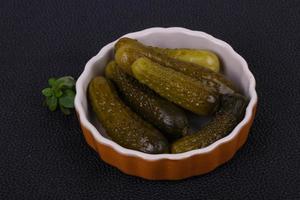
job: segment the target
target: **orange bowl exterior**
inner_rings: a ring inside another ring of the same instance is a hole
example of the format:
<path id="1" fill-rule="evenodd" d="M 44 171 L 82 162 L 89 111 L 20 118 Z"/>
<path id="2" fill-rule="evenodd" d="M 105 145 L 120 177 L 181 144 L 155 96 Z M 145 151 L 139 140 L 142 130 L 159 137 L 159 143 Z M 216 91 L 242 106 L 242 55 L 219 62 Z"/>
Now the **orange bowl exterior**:
<path id="1" fill-rule="evenodd" d="M 86 141 L 99 155 L 103 161 L 117 168 L 127 174 L 136 176 L 151 180 L 177 180 L 207 173 L 231 159 L 237 151 L 246 142 L 249 132 L 249 131 L 254 119 L 257 105 L 254 105 L 251 119 L 243 126 L 234 138 L 225 143 L 222 143 L 208 153 L 200 153 L 186 158 L 175 160 L 167 159 L 149 160 L 138 157 L 122 154 L 110 147 L 97 142 L 89 130 L 81 124 L 81 128 Z"/>

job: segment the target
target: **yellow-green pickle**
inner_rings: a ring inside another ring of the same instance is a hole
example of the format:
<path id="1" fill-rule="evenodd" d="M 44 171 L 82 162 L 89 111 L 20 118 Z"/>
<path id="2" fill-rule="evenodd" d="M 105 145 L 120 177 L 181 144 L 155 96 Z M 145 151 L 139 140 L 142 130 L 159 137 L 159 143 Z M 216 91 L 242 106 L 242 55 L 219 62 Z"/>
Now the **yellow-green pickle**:
<path id="1" fill-rule="evenodd" d="M 225 95 L 221 97 L 221 107 L 216 113 L 213 119 L 196 133 L 188 135 L 178 140 L 172 144 L 171 151 L 173 153 L 181 153 L 205 147 L 226 136 L 237 124 L 244 114 L 246 105 L 247 105 L 247 101 L 245 97 L 241 95 L 237 94 L 231 95 Z"/>
<path id="2" fill-rule="evenodd" d="M 130 106 L 133 110 L 145 119 L 161 130 L 170 139 L 174 139 L 178 138 L 187 133 L 188 129 L 188 122 L 187 117 L 183 110 L 172 103 L 164 99 L 155 93 L 150 89 L 146 86 L 138 82 L 137 80 L 123 72 L 117 65 L 114 61 L 108 63 L 105 69 L 105 73 L 106 77 L 112 80 L 117 86 L 118 90 L 123 98 Z"/>
<path id="3" fill-rule="evenodd" d="M 221 94 L 229 94 L 233 93 L 237 90 L 233 83 L 229 80 L 225 78 L 223 74 L 215 72 L 205 67 L 196 64 L 191 62 L 187 62 L 170 57 L 163 53 L 161 53 L 150 47 L 144 45 L 136 40 L 128 38 L 122 38 L 116 43 L 115 48 L 115 59 L 119 66 L 128 74 L 132 74 L 130 67 L 134 61 L 141 57 L 146 57 L 159 64 L 166 67 L 171 68 L 184 74 L 192 77 L 201 81 L 202 83 Z"/>
<path id="4" fill-rule="evenodd" d="M 121 101 L 118 96 L 111 82 L 103 77 L 100 76 L 95 78 L 90 82 L 88 90 L 89 99 L 93 109 L 98 119 L 101 123 L 105 129 L 109 137 L 114 141 L 124 147 L 127 148 L 136 150 L 151 154 L 166 153 L 168 152 L 168 143 L 164 136 L 156 129 L 151 125 L 143 120 Z"/>
<path id="5" fill-rule="evenodd" d="M 220 63 L 219 59 L 217 55 L 211 51 L 205 50 L 187 49 L 181 48 L 177 49 L 163 48 L 153 47 L 149 47 L 162 54 L 164 54 L 172 58 L 187 62 L 190 62 L 207 68 L 215 72 L 220 72 Z"/>
<path id="6" fill-rule="evenodd" d="M 161 96 L 178 105 L 197 114 L 202 115 L 209 115 L 213 113 L 216 109 L 219 103 L 218 99 L 218 95 L 213 92 L 206 86 L 199 81 L 174 70 L 170 68 L 163 67 L 147 58 L 141 57 L 134 62 L 131 67 L 134 77 L 147 86 L 152 89 Z"/>

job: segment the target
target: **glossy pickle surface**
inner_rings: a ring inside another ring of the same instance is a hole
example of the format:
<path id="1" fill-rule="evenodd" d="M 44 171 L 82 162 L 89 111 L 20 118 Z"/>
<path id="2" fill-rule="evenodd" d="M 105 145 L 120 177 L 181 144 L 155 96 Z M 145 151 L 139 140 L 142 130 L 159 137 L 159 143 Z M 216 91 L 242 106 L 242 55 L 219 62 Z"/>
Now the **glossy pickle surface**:
<path id="1" fill-rule="evenodd" d="M 184 48 L 180 48 L 174 49 L 166 48 L 152 47 L 148 47 L 151 48 L 160 53 L 163 54 L 167 55 L 169 57 L 183 61 L 193 63 L 207 68 L 215 72 L 220 72 L 220 63 L 219 59 L 217 55 L 211 51 L 207 50 L 190 49 Z"/>
<path id="2" fill-rule="evenodd" d="M 197 132 L 186 136 L 181 138 L 172 144 L 171 151 L 173 153 L 181 153 L 201 148 L 205 147 L 224 137 L 231 132 L 234 127 L 238 124 L 239 120 L 243 117 L 247 103 L 248 102 L 244 96 L 237 94 L 231 95 L 223 95 L 221 98 L 221 102 L 220 109 L 216 113 L 212 120 L 206 124 Z"/>
<path id="3" fill-rule="evenodd" d="M 130 67 L 134 61 L 141 57 L 146 57 L 159 64 L 166 67 L 171 68 L 184 74 L 192 77 L 200 81 L 209 87 L 213 90 L 221 94 L 231 94 L 237 91 L 237 89 L 231 81 L 226 78 L 223 74 L 215 72 L 207 68 L 190 62 L 186 62 L 170 57 L 165 54 L 158 52 L 151 47 L 146 46 L 136 40 L 128 38 L 122 38 L 115 44 L 115 59 L 119 66 L 128 74 L 132 74 Z"/>
<path id="4" fill-rule="evenodd" d="M 112 80 L 117 86 L 118 90 L 125 101 L 129 104 L 132 109 L 146 120 L 158 128 L 170 139 L 174 139 L 178 138 L 187 133 L 188 129 L 188 120 L 186 115 L 183 110 L 172 103 L 164 99 L 155 93 L 150 89 L 146 86 L 140 83 L 134 78 L 128 75 L 121 70 L 114 61 L 108 63 L 105 69 L 105 73 L 106 77 Z"/>
<path id="5" fill-rule="evenodd" d="M 99 76 L 91 81 L 88 88 L 88 93 L 90 102 L 95 113 L 98 119 L 101 123 L 105 129 L 109 137 L 114 141 L 123 147 L 140 151 L 151 154 L 166 153 L 168 152 L 168 143 L 164 136 L 156 129 L 152 125 L 148 123 L 143 120 L 120 100 L 111 82 L 103 77 Z"/>
<path id="6" fill-rule="evenodd" d="M 152 89 L 161 96 L 178 105 L 194 113 L 201 115 L 209 115 L 213 113 L 216 109 L 219 103 L 217 94 L 213 92 L 207 87 L 199 81 L 174 70 L 170 68 L 163 67 L 147 58 L 143 57 L 138 59 L 133 63 L 131 67 L 134 77 L 147 86 Z"/>

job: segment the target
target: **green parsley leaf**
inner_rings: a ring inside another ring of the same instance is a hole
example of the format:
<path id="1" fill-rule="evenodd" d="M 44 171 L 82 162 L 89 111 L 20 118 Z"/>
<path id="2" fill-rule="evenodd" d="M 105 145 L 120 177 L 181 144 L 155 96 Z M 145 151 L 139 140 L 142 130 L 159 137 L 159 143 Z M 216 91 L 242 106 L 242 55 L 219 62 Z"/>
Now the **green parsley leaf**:
<path id="1" fill-rule="evenodd" d="M 75 81 L 73 77 L 69 76 L 64 76 L 66 77 L 62 77 L 56 80 L 57 87 L 60 88 L 70 88 L 70 89 L 74 87 L 75 85 Z"/>
<path id="2" fill-rule="evenodd" d="M 53 95 L 53 92 L 51 88 L 46 88 L 42 90 L 42 94 L 47 97 L 49 97 Z"/>
<path id="3" fill-rule="evenodd" d="M 60 89 L 55 88 L 54 93 L 55 97 L 59 98 L 60 97 L 64 94 L 63 93 Z"/>
<path id="4" fill-rule="evenodd" d="M 42 90 L 42 94 L 46 97 L 44 103 L 51 111 L 55 111 L 59 105 L 61 111 L 65 114 L 67 115 L 71 113 L 71 108 L 74 108 L 74 100 L 76 92 L 75 91 L 75 81 L 73 77 L 69 76 L 65 76 L 57 79 L 55 78 L 51 78 L 47 81 L 50 87 L 48 87 Z"/>
<path id="5" fill-rule="evenodd" d="M 56 79 L 54 78 L 49 78 L 48 83 L 49 85 L 53 87 L 56 83 Z"/>
<path id="6" fill-rule="evenodd" d="M 64 94 L 63 96 L 59 98 L 59 104 L 64 107 L 67 108 L 74 108 L 74 97 L 75 97 L 74 95 L 70 95 Z"/>
<path id="7" fill-rule="evenodd" d="M 69 96 L 74 96 L 75 98 L 75 94 L 74 90 L 70 89 L 66 89 L 65 91 L 64 89 L 64 93 Z"/>
<path id="8" fill-rule="evenodd" d="M 57 102 L 58 104 L 57 98 L 55 96 L 51 96 L 46 98 L 46 103 L 50 111 L 55 111 L 57 107 Z"/>
<path id="9" fill-rule="evenodd" d="M 71 114 L 71 110 L 60 105 L 60 108 L 62 112 L 66 115 L 67 115 Z"/>

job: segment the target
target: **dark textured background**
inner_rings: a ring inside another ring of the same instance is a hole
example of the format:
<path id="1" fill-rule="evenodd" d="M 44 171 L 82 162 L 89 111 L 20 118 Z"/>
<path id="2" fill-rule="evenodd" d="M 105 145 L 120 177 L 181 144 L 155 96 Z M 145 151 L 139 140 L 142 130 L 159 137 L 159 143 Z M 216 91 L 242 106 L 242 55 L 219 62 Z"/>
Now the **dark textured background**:
<path id="1" fill-rule="evenodd" d="M 300 1 L 237 1 L 125 1 L 71 1 L 7 1 L 1 0 L 0 5 L 0 83 L 1 87 L 0 104 L 1 108 L 0 115 L 0 199 L 151 199 L 300 199 L 300 58 Z M 248 141 L 232 160 L 209 174 L 175 182 L 163 181 L 149 181 L 126 175 L 101 161 L 96 154 L 86 144 L 80 130 L 75 115 L 65 117 L 60 112 L 50 113 L 42 104 L 41 89 L 46 86 L 48 77 L 68 75 L 78 77 L 87 61 L 99 51 L 101 47 L 126 33 L 156 26 L 180 26 L 209 33 L 227 42 L 248 61 L 251 70 L 256 77 L 259 100 L 258 112 Z"/>

